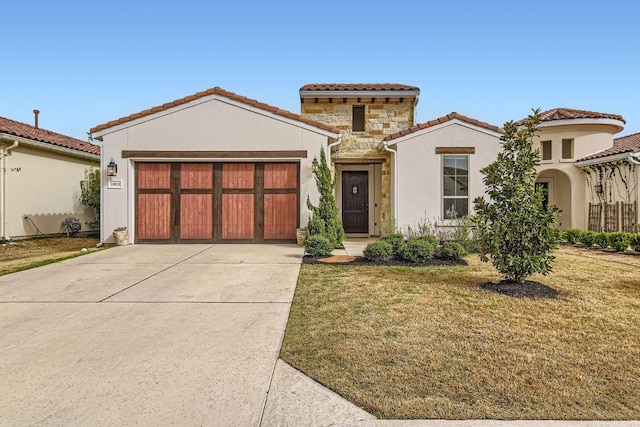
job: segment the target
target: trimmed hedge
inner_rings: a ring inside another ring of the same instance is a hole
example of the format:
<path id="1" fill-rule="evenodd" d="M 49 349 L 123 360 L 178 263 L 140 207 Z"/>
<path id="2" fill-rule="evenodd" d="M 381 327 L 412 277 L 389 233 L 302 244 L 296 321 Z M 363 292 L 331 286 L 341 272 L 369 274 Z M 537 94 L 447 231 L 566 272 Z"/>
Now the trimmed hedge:
<path id="1" fill-rule="evenodd" d="M 582 236 L 583 231 L 579 229 L 568 229 L 564 231 L 564 237 L 568 243 L 575 244 L 580 242 L 581 234 Z"/>
<path id="2" fill-rule="evenodd" d="M 467 250 L 460 244 L 456 242 L 444 242 L 440 250 L 440 257 L 444 259 L 455 260 L 459 260 L 468 255 Z"/>
<path id="3" fill-rule="evenodd" d="M 600 248 L 604 249 L 609 247 L 609 242 L 608 233 L 596 233 L 595 240 L 594 238 L 594 243 L 600 247 Z"/>
<path id="4" fill-rule="evenodd" d="M 387 241 L 381 240 L 370 243 L 366 246 L 363 252 L 364 256 L 368 259 L 375 262 L 385 262 L 390 261 L 393 257 L 394 250 L 392 244 Z M 402 242 L 404 245 L 404 237 Z"/>
<path id="5" fill-rule="evenodd" d="M 393 234 L 388 234 L 381 237 L 380 240 L 381 241 L 389 243 L 392 247 L 393 254 L 396 258 L 400 258 L 404 249 L 405 243 L 405 236 L 401 233 L 391 233 Z"/>
<path id="6" fill-rule="evenodd" d="M 580 238 L 580 243 L 584 244 L 588 246 L 592 246 L 595 242 L 595 239 L 598 233 L 597 233 L 593 231 L 586 230 L 581 233 Z"/>
<path id="7" fill-rule="evenodd" d="M 432 235 L 424 235 L 414 238 L 417 240 L 427 241 L 428 242 L 435 246 L 437 246 L 440 242 L 438 238 Z"/>
<path id="8" fill-rule="evenodd" d="M 630 243 L 629 241 L 631 248 L 635 251 L 640 252 L 640 234 L 629 234 L 630 238 Z"/>
<path id="9" fill-rule="evenodd" d="M 333 245 L 328 238 L 322 235 L 314 235 L 306 238 L 305 241 L 305 250 L 309 255 L 314 256 L 326 256 L 330 255 L 333 249 Z"/>
<path id="10" fill-rule="evenodd" d="M 427 239 L 418 238 L 414 239 L 410 239 L 406 244 L 402 255 L 402 259 L 408 262 L 419 264 L 424 263 L 433 258 L 436 248 L 436 246 Z"/>
<path id="11" fill-rule="evenodd" d="M 608 241 L 610 246 L 618 251 L 625 251 L 629 247 L 631 235 L 629 233 L 619 232 L 615 232 L 611 233 L 608 233 Z"/>

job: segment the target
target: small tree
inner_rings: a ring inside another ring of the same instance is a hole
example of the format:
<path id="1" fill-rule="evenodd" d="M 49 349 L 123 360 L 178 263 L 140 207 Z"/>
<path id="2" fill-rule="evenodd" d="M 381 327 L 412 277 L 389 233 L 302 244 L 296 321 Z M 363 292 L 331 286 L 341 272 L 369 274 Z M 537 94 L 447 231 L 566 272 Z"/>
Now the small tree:
<path id="1" fill-rule="evenodd" d="M 337 182 L 328 164 L 324 150 L 320 151 L 320 161 L 317 169 L 314 173 L 316 184 L 320 194 L 319 206 L 315 207 L 307 197 L 307 207 L 313 212 L 307 228 L 307 236 L 318 235 L 323 235 L 330 241 L 333 247 L 340 247 L 344 236 L 344 231 L 342 222 L 339 216 L 337 205 L 334 193 Z"/>
<path id="2" fill-rule="evenodd" d="M 512 121 L 504 125 L 505 133 L 501 138 L 502 150 L 495 161 L 481 170 L 490 200 L 486 202 L 482 196 L 474 200 L 475 212 L 474 222 L 477 226 L 477 236 L 482 262 L 488 262 L 490 254 L 493 265 L 506 279 L 521 283 L 530 275 L 536 273 L 547 274 L 552 270 L 553 252 L 558 242 L 558 232 L 553 226 L 560 211 L 556 205 L 544 206 L 544 191 L 535 191 L 536 168 L 540 163 L 539 150 L 533 148 L 532 141 L 541 119 L 538 108 L 520 126 Z"/>
<path id="3" fill-rule="evenodd" d="M 81 203 L 94 209 L 94 220 L 88 222 L 89 227 L 93 229 L 98 229 L 100 225 L 100 190 L 101 186 L 100 177 L 100 170 L 98 169 L 89 168 L 85 170 L 85 179 L 80 182 L 81 186 L 81 197 L 80 199 Z"/>

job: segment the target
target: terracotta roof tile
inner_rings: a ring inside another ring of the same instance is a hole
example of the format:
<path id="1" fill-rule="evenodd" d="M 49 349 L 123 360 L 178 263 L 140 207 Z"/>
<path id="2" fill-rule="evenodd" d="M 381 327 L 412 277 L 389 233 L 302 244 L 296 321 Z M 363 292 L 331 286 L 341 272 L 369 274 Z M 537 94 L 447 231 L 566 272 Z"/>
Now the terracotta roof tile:
<path id="1" fill-rule="evenodd" d="M 219 95 L 272 113 L 284 117 L 307 124 L 326 131 L 337 134 L 341 132 L 339 129 L 328 125 L 276 107 L 227 91 L 219 87 L 215 87 L 170 102 L 133 114 L 96 126 L 89 131 L 93 133 L 121 124 L 162 111 L 164 111 L 173 107 L 210 95 Z"/>
<path id="2" fill-rule="evenodd" d="M 556 108 L 541 113 L 541 122 L 546 122 L 551 121 L 573 119 L 593 118 L 612 119 L 621 121 L 626 124 L 626 122 L 621 115 L 604 113 L 582 110 L 563 108 Z M 522 123 L 525 119 L 518 121 L 518 123 Z"/>
<path id="3" fill-rule="evenodd" d="M 448 121 L 456 119 L 497 133 L 504 133 L 503 129 L 493 125 L 473 119 L 455 112 L 453 112 L 447 115 L 424 123 L 418 124 L 410 128 L 387 136 L 384 140 L 389 141 L 399 138 L 418 131 L 444 123 Z"/>
<path id="4" fill-rule="evenodd" d="M 337 83 L 333 84 L 308 84 L 301 87 L 299 91 L 419 91 L 419 87 L 392 83 L 380 83 L 358 84 L 340 84 Z"/>
<path id="5" fill-rule="evenodd" d="M 624 153 L 631 153 L 640 152 L 640 133 L 637 133 L 614 139 L 613 147 L 589 155 L 579 159 L 578 162 L 606 157 Z"/>
<path id="6" fill-rule="evenodd" d="M 100 154 L 100 146 L 41 128 L 37 128 L 33 126 L 2 117 L 0 117 L 0 133 L 4 133 L 45 143 L 78 151 L 96 155 Z"/>

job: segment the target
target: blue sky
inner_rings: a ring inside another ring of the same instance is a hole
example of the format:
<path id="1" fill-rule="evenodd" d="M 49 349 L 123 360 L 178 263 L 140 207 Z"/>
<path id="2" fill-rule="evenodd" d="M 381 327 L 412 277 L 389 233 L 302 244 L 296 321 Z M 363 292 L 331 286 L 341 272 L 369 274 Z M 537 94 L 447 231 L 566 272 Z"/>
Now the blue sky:
<path id="1" fill-rule="evenodd" d="M 421 123 L 454 111 L 496 125 L 526 116 L 534 106 L 546 109 L 565 107 L 620 114 L 628 121 L 625 130 L 617 136 L 640 132 L 640 1 L 533 1 L 381 2 L 377 1 L 269 2 L 143 2 L 112 0 L 107 2 L 33 1 L 4 3 L 0 38 L 4 55 L 0 84 L 0 116 L 33 124 L 33 108 L 39 109 L 41 127 L 82 139 L 93 126 L 216 86 L 294 112 L 299 112 L 298 88 L 306 83 L 358 83 L 389 82 L 420 86 L 422 92 L 416 119 Z"/>

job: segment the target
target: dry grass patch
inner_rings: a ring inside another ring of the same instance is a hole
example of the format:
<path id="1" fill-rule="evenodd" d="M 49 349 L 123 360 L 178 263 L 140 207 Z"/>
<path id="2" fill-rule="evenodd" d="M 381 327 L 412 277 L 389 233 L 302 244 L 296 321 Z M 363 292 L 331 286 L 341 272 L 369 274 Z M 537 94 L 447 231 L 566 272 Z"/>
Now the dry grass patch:
<path id="1" fill-rule="evenodd" d="M 554 274 L 531 278 L 559 290 L 558 299 L 522 299 L 508 297 L 481 289 L 480 284 L 501 279 L 490 265 L 480 263 L 476 256 L 469 257 L 469 266 L 419 268 L 399 267 L 361 267 L 330 265 L 303 265 L 281 354 L 284 360 L 373 414 L 386 418 L 412 419 L 427 418 L 462 419 L 639 419 L 640 412 L 640 270 L 635 266 L 581 256 L 578 252 L 559 250 Z"/>
<path id="2" fill-rule="evenodd" d="M 79 254 L 82 248 L 95 249 L 96 245 L 99 241 L 97 238 L 70 238 L 63 237 L 59 238 L 41 238 L 15 241 L 15 244 L 0 245 L 0 275 L 7 274 L 54 260 L 62 259 Z"/>

